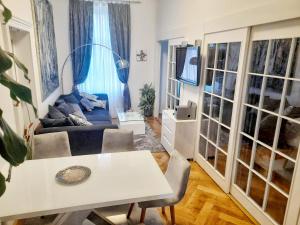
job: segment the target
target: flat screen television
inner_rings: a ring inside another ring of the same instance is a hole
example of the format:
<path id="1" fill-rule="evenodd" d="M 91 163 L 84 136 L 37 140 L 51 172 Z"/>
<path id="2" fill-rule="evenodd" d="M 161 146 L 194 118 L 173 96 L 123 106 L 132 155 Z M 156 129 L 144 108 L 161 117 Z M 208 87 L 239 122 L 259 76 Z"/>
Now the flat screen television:
<path id="1" fill-rule="evenodd" d="M 200 47 L 188 46 L 186 47 L 177 47 L 176 50 L 176 79 L 192 85 L 197 86 L 199 85 L 200 78 L 201 64 Z"/>

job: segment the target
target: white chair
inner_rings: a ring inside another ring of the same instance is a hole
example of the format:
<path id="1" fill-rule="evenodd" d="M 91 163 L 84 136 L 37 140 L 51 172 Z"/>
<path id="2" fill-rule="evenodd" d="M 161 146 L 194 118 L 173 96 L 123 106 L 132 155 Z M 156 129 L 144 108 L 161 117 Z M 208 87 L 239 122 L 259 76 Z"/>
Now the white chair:
<path id="1" fill-rule="evenodd" d="M 128 130 L 124 129 L 105 129 L 103 135 L 102 152 L 100 153 L 108 153 L 121 152 L 134 151 L 134 142 L 133 131 Z"/>
<path id="2" fill-rule="evenodd" d="M 185 194 L 187 187 L 190 171 L 190 163 L 184 158 L 175 150 L 171 155 L 168 166 L 165 176 L 174 192 L 174 197 L 165 199 L 143 202 L 138 203 L 138 205 L 142 210 L 140 219 L 140 223 L 144 223 L 145 216 L 147 208 L 153 208 L 162 207 L 163 212 L 164 214 L 164 207 L 170 206 L 171 220 L 171 224 L 174 225 L 175 223 L 175 212 L 174 205 L 181 201 Z M 131 204 L 131 205 L 126 218 L 129 218 L 131 214 L 134 204 L 135 203 Z"/>
<path id="3" fill-rule="evenodd" d="M 71 156 L 71 152 L 70 147 L 69 140 L 67 132 L 59 132 L 55 133 L 50 133 L 38 135 L 33 136 L 33 144 L 32 159 L 42 159 L 49 158 L 66 157 Z"/>

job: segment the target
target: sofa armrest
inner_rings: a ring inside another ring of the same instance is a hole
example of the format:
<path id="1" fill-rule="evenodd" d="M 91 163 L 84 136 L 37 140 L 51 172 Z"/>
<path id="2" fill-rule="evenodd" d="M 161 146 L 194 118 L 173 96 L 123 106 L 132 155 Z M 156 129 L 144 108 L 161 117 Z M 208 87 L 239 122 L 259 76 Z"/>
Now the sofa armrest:
<path id="1" fill-rule="evenodd" d="M 116 125 L 95 125 L 91 126 L 77 126 L 61 127 L 45 128 L 41 128 L 35 131 L 35 134 L 40 134 L 58 132 L 66 131 L 68 133 L 69 139 L 72 155 L 78 155 L 97 154 L 101 153 L 103 137 L 103 133 L 105 129 L 116 129 L 119 127 Z"/>
<path id="2" fill-rule="evenodd" d="M 109 111 L 109 102 L 108 95 L 106 94 L 100 93 L 96 93 L 98 94 L 93 94 L 97 96 L 99 100 L 107 101 L 106 102 L 106 110 Z"/>

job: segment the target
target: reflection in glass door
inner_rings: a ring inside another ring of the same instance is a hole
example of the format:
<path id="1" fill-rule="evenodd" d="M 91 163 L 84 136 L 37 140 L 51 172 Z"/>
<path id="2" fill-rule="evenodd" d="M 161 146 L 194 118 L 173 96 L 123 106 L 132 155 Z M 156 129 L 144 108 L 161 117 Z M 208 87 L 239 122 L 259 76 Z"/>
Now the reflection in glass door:
<path id="1" fill-rule="evenodd" d="M 262 216 L 264 224 L 292 224 L 285 222 L 287 207 L 292 202 L 291 197 L 291 188 L 293 181 L 300 140 L 300 38 L 260 39 L 256 39 L 252 38 L 250 49 L 250 56 L 248 66 L 247 81 L 241 109 L 242 117 L 239 130 L 235 166 L 234 184 L 232 190 L 235 197 L 247 206 L 252 214 L 259 214 L 250 210 L 254 207 Z"/>
<path id="2" fill-rule="evenodd" d="M 245 48 L 246 38 L 248 33 L 246 29 L 241 29 L 233 31 L 209 35 L 205 37 L 205 51 L 206 59 L 204 72 L 203 91 L 203 96 L 200 105 L 200 127 L 198 151 L 195 158 L 198 162 L 223 189 L 224 191 L 228 192 L 230 183 L 231 171 L 227 169 L 228 165 L 232 161 L 234 141 L 233 137 L 237 121 L 232 116 L 234 111 L 237 110 L 237 101 L 238 91 L 236 91 L 239 85 L 243 58 L 242 52 Z"/>

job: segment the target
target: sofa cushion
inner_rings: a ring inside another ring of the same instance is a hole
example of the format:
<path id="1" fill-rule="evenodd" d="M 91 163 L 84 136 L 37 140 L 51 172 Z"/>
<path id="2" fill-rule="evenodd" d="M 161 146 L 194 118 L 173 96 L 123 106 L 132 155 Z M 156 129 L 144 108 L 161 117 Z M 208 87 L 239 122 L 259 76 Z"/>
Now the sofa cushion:
<path id="1" fill-rule="evenodd" d="M 111 121 L 111 119 L 110 115 L 108 111 L 103 109 L 97 108 L 90 112 L 85 112 L 84 114 L 86 117 L 88 121 Z"/>
<path id="2" fill-rule="evenodd" d="M 49 112 L 48 113 L 49 118 L 54 119 L 59 119 L 66 118 L 66 116 L 55 107 L 50 105 L 48 107 Z"/>
<path id="3" fill-rule="evenodd" d="M 74 126 L 74 124 L 71 120 L 70 118 L 55 119 L 47 118 L 43 118 L 45 119 L 40 119 L 40 121 L 42 124 L 43 128 L 57 127 L 68 126 Z"/>
<path id="4" fill-rule="evenodd" d="M 91 111 L 95 108 L 94 107 L 92 103 L 86 98 L 85 97 L 81 99 L 80 102 L 82 106 L 83 106 L 85 110 L 90 112 Z"/>

